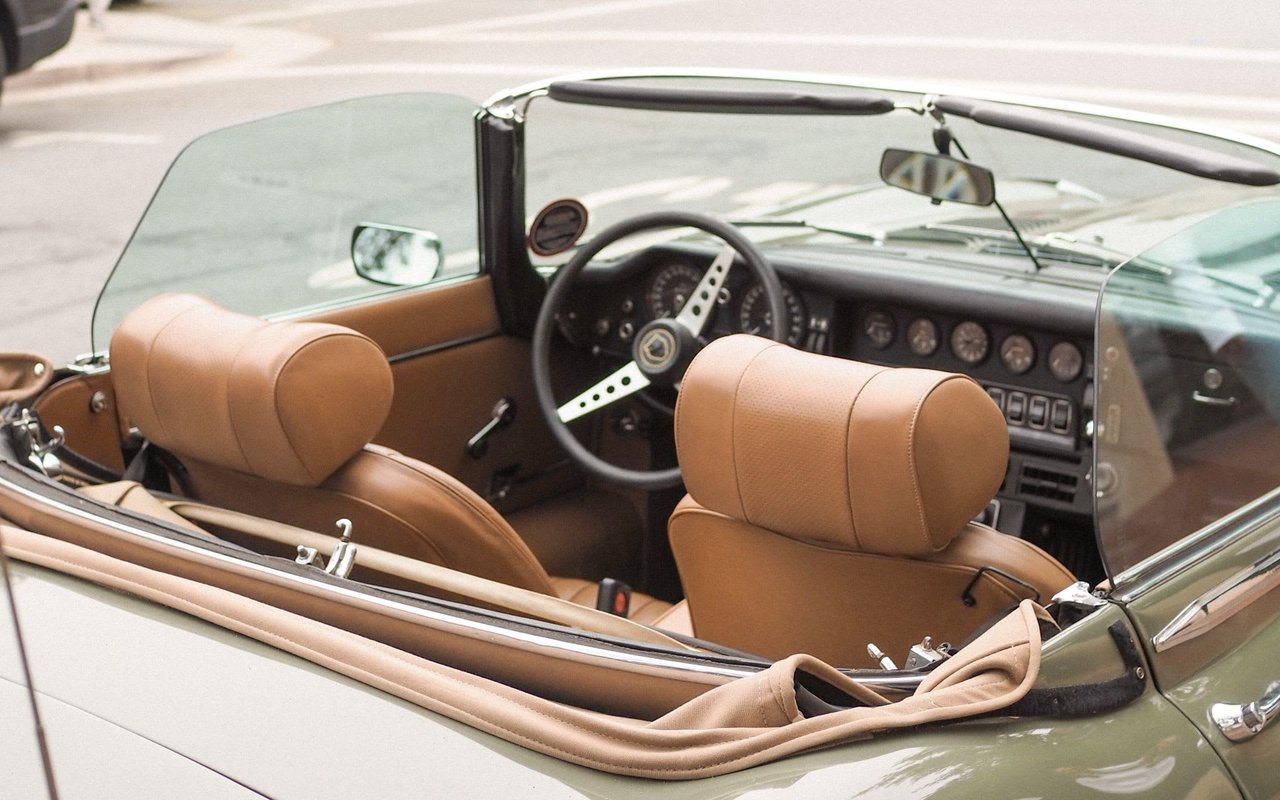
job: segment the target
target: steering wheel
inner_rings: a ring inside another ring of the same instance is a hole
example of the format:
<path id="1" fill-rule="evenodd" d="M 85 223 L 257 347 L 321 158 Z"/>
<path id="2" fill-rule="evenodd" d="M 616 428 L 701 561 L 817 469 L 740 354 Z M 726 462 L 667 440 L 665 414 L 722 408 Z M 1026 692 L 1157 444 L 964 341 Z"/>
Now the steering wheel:
<path id="1" fill-rule="evenodd" d="M 777 274 L 756 246 L 731 224 L 700 213 L 669 211 L 636 216 L 604 229 L 557 272 L 541 306 L 532 340 L 532 371 L 539 407 L 554 437 L 572 458 L 588 472 L 612 484 L 634 489 L 651 490 L 678 486 L 681 480 L 679 467 L 660 470 L 632 470 L 612 464 L 591 453 L 568 429 L 567 423 L 609 406 L 649 386 L 678 386 L 689 363 L 707 342 L 701 338 L 736 254 L 741 257 L 763 289 L 770 314 L 770 338 L 783 342 L 788 327 L 786 304 Z M 633 336 L 630 362 L 567 402 L 558 403 L 554 397 L 550 372 L 550 346 L 557 314 L 578 275 L 599 252 L 622 238 L 641 232 L 672 227 L 692 227 L 713 235 L 726 243 L 675 316 L 650 321 Z"/>

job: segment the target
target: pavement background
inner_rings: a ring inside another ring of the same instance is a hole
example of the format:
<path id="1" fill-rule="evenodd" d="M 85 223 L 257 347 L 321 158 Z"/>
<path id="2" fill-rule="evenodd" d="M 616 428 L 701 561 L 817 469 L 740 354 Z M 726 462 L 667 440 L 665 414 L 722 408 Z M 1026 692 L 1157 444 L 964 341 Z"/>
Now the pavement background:
<path id="1" fill-rule="evenodd" d="M 38 350 L 62 361 L 88 349 L 91 304 L 169 163 L 187 142 L 206 131 L 276 112 L 364 94 L 398 91 L 448 91 L 479 102 L 502 88 L 566 72 L 615 67 L 682 66 L 796 70 L 1027 93 L 1162 113 L 1280 140 L 1280 9 L 1273 2 L 1126 4 L 1087 0 L 1067 5 L 1021 0 L 810 2 L 801 6 L 766 0 L 483 0 L 465 3 L 437 0 L 154 0 L 112 8 L 97 29 L 83 12 L 70 45 L 29 72 L 6 79 L 0 107 L 0 277 L 8 288 L 0 305 L 0 337 L 6 349 Z"/>

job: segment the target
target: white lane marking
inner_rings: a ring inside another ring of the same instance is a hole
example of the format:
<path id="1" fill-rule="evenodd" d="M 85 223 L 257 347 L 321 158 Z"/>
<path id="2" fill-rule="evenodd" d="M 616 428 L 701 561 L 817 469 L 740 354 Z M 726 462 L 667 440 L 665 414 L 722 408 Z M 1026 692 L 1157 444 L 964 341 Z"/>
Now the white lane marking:
<path id="1" fill-rule="evenodd" d="M 475 20 L 459 23 L 428 27 L 415 30 L 384 33 L 371 37 L 377 41 L 409 41 L 432 40 L 441 35 L 462 34 L 466 32 L 485 31 L 493 29 L 562 21 L 699 2 L 706 0 L 616 0 L 612 2 L 603 2 L 546 11 Z"/>
<path id="2" fill-rule="evenodd" d="M 701 185 L 706 177 L 693 175 L 644 181 L 585 194 L 578 198 L 589 211 L 609 204 L 651 196 L 659 196 L 691 189 Z"/>
<path id="3" fill-rule="evenodd" d="M 162 137 L 158 135 L 79 131 L 17 132 L 8 144 L 9 148 L 25 148 L 56 144 L 98 144 L 121 145 L 152 145 L 162 142 Z"/>
<path id="4" fill-rule="evenodd" d="M 1244 48 L 1111 42 L 969 37 L 936 37 L 869 34 L 789 33 L 742 31 L 573 30 L 497 31 L 489 28 L 506 27 L 495 19 L 492 24 L 462 24 L 383 34 L 376 38 L 387 40 L 445 40 L 457 42 L 583 42 L 762 45 L 810 47 L 817 46 L 908 49 L 934 49 L 1079 54 L 1251 63 L 1280 63 L 1280 50 L 1264 50 Z M 526 15 L 531 19 L 521 22 L 513 16 L 509 25 L 539 22 L 538 15 Z M 675 0 L 647 0 L 653 5 L 666 4 Z"/>
<path id="5" fill-rule="evenodd" d="M 288 21 L 318 16 L 409 6 L 435 4 L 443 0 L 366 0 L 360 3 L 353 0 L 338 0 L 327 2 L 319 2 L 291 8 L 234 15 L 220 20 L 219 24 L 241 26 Z"/>

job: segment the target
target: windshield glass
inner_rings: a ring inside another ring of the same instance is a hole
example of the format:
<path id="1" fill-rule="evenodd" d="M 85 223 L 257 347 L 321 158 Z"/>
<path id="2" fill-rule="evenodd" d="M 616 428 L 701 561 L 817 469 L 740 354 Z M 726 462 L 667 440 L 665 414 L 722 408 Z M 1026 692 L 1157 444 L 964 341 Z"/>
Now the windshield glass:
<path id="1" fill-rule="evenodd" d="M 584 105 L 536 96 L 526 110 L 527 177 L 526 210 L 530 218 L 547 203 L 568 196 L 582 201 L 590 214 L 589 234 L 635 214 L 666 209 L 700 211 L 731 219 L 790 219 L 876 238 L 921 239 L 972 247 L 974 233 L 992 232 L 997 245 L 1010 234 L 997 208 L 931 203 L 930 199 L 883 185 L 878 173 L 881 154 L 887 147 L 934 152 L 934 118 L 918 112 L 925 98 L 917 94 L 794 82 L 699 77 L 695 78 L 634 78 L 607 83 L 670 88 L 775 90 L 829 95 L 874 94 L 912 107 L 872 116 L 840 116 L 687 112 Z M 995 171 L 997 195 L 1025 235 L 1039 242 L 1075 243 L 1107 256 L 1111 267 L 1189 224 L 1195 213 L 1267 191 L 1201 179 L 1159 166 L 948 116 L 949 129 L 970 160 Z M 1274 154 L 1207 136 L 1131 122 L 1063 114 L 1128 130 L 1155 131 L 1162 138 L 1276 165 Z M 754 239 L 786 237 L 793 244 L 799 231 L 746 229 Z M 554 266 L 568 259 L 563 255 L 534 262 Z"/>
<path id="2" fill-rule="evenodd" d="M 1101 298 L 1097 335 L 1096 486 L 1099 541 L 1110 573 L 1119 584 L 1137 563 L 1280 486 L 1280 303 L 1280 201 L 1270 200 L 1228 208 L 1150 249 L 1110 275 Z"/>
<path id="3" fill-rule="evenodd" d="M 174 162 L 99 297 L 93 324 L 94 350 L 104 350 L 115 327 L 130 309 L 162 292 L 195 292 L 233 310 L 264 316 L 300 311 L 394 290 L 356 276 L 350 256 L 353 232 L 362 223 L 404 226 L 431 232 L 442 244 L 444 261 L 437 280 L 478 271 L 476 185 L 474 153 L 474 103 L 448 95 L 408 94 L 370 97 L 293 112 L 211 133 L 190 144 Z"/>

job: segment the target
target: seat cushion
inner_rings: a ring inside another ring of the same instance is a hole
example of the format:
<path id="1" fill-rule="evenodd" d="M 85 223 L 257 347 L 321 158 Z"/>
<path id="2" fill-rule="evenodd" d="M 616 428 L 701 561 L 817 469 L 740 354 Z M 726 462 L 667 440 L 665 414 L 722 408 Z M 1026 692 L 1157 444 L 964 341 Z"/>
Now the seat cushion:
<path id="1" fill-rule="evenodd" d="M 606 577 L 629 579 L 639 559 L 641 535 L 641 522 L 638 512 L 627 497 L 613 492 L 585 488 L 568 492 L 506 515 L 506 519 L 551 574 L 594 581 Z"/>
<path id="2" fill-rule="evenodd" d="M 556 597 L 583 606 L 594 608 L 596 603 L 598 588 L 598 583 L 581 579 L 552 576 L 551 581 Z M 653 624 L 671 611 L 674 605 L 639 592 L 632 592 L 629 619 L 642 624 Z"/>

